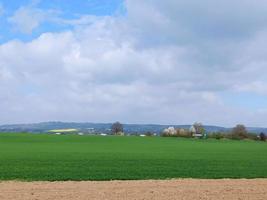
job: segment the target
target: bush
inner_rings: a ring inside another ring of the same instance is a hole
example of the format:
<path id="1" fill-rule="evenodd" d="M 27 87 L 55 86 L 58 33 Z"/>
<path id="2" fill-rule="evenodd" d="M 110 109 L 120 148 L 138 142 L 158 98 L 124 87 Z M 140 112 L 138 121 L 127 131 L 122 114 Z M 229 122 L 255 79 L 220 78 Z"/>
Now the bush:
<path id="1" fill-rule="evenodd" d="M 224 135 L 220 133 L 216 133 L 218 134 L 215 134 L 215 138 L 219 140 L 220 139 L 224 138 Z"/>
<path id="2" fill-rule="evenodd" d="M 266 135 L 264 133 L 260 133 L 259 137 L 260 139 L 260 141 L 264 141 L 265 143 L 266 139 Z"/>
<path id="3" fill-rule="evenodd" d="M 175 135 L 167 133 L 162 133 L 161 136 L 164 137 L 180 137 L 176 134 L 173 134 Z"/>
<path id="4" fill-rule="evenodd" d="M 230 133 L 228 138 L 231 139 L 236 140 L 240 140 L 245 138 L 241 138 L 239 135 L 231 133 Z"/>
<path id="5" fill-rule="evenodd" d="M 171 137 L 171 135 L 167 132 L 162 132 L 160 135 L 163 137 Z"/>
<path id="6" fill-rule="evenodd" d="M 177 137 L 181 137 L 188 138 L 192 137 L 190 132 L 188 130 L 182 129 L 177 129 L 176 132 Z"/>
<path id="7" fill-rule="evenodd" d="M 219 140 L 225 138 L 227 138 L 227 135 L 224 133 L 218 132 L 214 132 L 216 133 L 212 133 L 208 135 L 208 138 L 211 138 Z"/>
<path id="8" fill-rule="evenodd" d="M 149 131 L 144 134 L 147 136 L 153 136 L 153 133 Z"/>
<path id="9" fill-rule="evenodd" d="M 259 139 L 257 135 L 253 133 L 248 133 L 247 136 L 248 139 L 254 140 L 258 140 Z"/>

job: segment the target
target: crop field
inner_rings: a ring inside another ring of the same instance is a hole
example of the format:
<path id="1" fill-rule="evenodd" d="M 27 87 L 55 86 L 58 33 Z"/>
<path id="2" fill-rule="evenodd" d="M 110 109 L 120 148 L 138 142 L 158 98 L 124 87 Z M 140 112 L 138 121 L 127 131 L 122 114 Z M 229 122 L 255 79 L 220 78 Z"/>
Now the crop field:
<path id="1" fill-rule="evenodd" d="M 54 181 L 67 180 L 123 180 L 156 179 L 185 178 L 267 178 L 267 143 L 251 141 L 239 141 L 225 140 L 219 141 L 210 139 L 205 140 L 174 138 L 150 137 L 135 137 L 137 136 L 121 137 L 110 136 L 104 137 L 98 136 L 50 135 L 11 134 L 0 134 L 0 180 L 23 180 L 27 181 L 40 180 Z"/>

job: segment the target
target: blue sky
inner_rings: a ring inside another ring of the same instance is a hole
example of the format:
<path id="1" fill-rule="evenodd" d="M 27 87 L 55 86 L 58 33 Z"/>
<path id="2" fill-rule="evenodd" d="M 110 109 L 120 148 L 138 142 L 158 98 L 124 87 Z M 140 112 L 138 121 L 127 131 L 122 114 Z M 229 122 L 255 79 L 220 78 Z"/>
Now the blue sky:
<path id="1" fill-rule="evenodd" d="M 5 114 L 0 116 L 0 124 L 48 121 L 80 121 L 103 122 L 121 121 L 127 123 L 189 124 L 198 121 L 207 124 L 230 126 L 241 123 L 251 126 L 266 126 L 267 110 L 267 60 L 266 56 L 267 30 L 267 1 L 258 0 L 252 1 L 238 0 L 234 1 L 228 0 L 217 2 L 210 0 L 197 1 L 193 0 L 83 0 L 0 0 L 0 109 Z"/>
<path id="2" fill-rule="evenodd" d="M 61 31 L 71 27 L 65 25 L 53 24 L 45 22 L 40 26 L 34 30 L 31 34 L 22 34 L 14 29 L 7 19 L 14 14 L 14 12 L 20 8 L 25 7 L 31 7 L 39 8 L 45 10 L 55 10 L 59 16 L 69 19 L 77 18 L 82 15 L 94 15 L 101 16 L 112 15 L 116 15 L 124 12 L 124 5 L 122 0 L 97 0 L 74 0 L 76 1 L 68 0 L 34 0 L 11 0 L 13 1 L 5 0 L 1 0 L 0 4 L 3 9 L 2 17 L 0 19 L 0 36 L 1 34 L 0 43 L 2 43 L 14 39 L 19 39 L 25 41 L 29 41 L 38 36 L 44 32 L 57 31 Z"/>

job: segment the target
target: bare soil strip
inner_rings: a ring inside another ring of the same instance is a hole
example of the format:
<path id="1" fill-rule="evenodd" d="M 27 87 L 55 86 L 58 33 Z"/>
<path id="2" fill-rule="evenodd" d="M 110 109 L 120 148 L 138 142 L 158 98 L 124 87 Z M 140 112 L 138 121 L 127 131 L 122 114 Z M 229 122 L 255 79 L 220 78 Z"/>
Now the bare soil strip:
<path id="1" fill-rule="evenodd" d="M 200 199 L 205 200 L 214 199 L 219 200 L 224 199 L 229 200 L 233 199 L 248 200 L 267 200 L 267 179 L 254 179 L 250 180 L 242 179 L 234 180 L 230 179 L 216 180 L 181 179 L 177 180 L 164 180 L 132 181 L 109 181 L 97 182 L 91 181 L 71 182 L 0 182 L 0 200 L 7 200 L 72 200 L 76 199 L 81 200 L 172 200 L 177 199 L 181 200 L 194 199 Z"/>

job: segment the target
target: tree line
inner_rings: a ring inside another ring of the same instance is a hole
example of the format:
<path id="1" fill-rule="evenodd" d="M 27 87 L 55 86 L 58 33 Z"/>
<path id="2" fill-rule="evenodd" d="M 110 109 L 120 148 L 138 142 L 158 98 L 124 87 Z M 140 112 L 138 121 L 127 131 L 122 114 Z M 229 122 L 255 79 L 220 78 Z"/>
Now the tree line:
<path id="1" fill-rule="evenodd" d="M 236 125 L 233 129 L 227 132 L 220 131 L 216 132 L 211 132 L 207 133 L 207 132 L 202 124 L 203 123 L 194 123 L 190 129 L 185 129 L 181 128 L 175 129 L 171 127 L 162 131 L 161 136 L 166 137 L 185 137 L 190 138 L 196 136 L 202 138 L 226 139 L 240 140 L 247 139 L 255 140 L 266 141 L 267 139 L 266 135 L 263 133 L 258 134 L 252 133 L 249 132 L 245 126 L 246 125 L 240 124 Z"/>
<path id="2" fill-rule="evenodd" d="M 161 136 L 166 137 L 183 137 L 190 138 L 195 137 L 204 138 L 225 139 L 232 139 L 237 140 L 250 139 L 255 140 L 266 141 L 267 139 L 266 135 L 264 133 L 260 133 L 259 135 L 252 133 L 249 132 L 245 126 L 246 125 L 240 124 L 236 125 L 231 131 L 225 132 L 213 132 L 207 133 L 202 123 L 197 123 L 197 122 L 192 125 L 190 129 L 186 129 L 180 128 L 175 129 L 174 127 L 169 127 L 168 129 L 164 129 L 161 134 Z M 123 126 L 124 125 L 119 122 L 114 122 L 111 127 L 111 131 L 113 135 L 124 135 L 124 131 Z M 154 135 L 150 132 L 145 133 L 146 136 L 150 136 Z"/>

